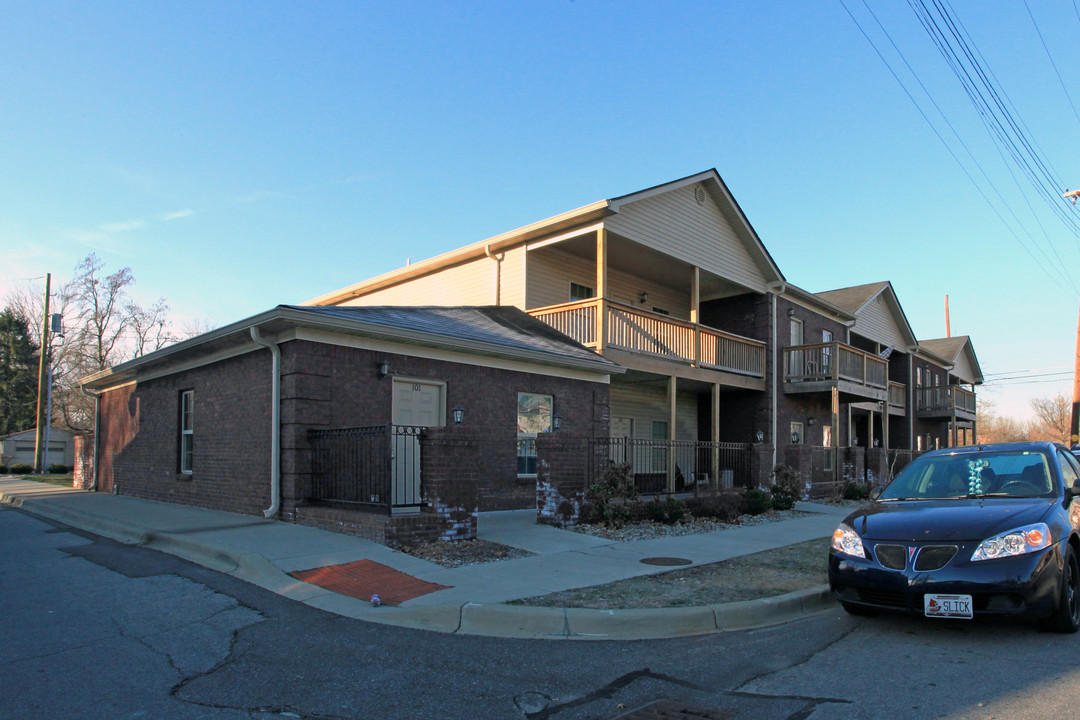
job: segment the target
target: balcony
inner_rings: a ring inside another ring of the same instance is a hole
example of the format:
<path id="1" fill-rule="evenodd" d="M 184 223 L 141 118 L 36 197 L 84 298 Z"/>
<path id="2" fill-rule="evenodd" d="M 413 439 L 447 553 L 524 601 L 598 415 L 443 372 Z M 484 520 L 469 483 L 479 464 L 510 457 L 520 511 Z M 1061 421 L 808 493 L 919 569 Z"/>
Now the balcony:
<path id="1" fill-rule="evenodd" d="M 815 393 L 829 391 L 835 388 L 843 395 L 845 401 L 859 400 L 885 401 L 891 398 L 887 361 L 875 355 L 838 342 L 785 347 L 783 351 L 784 389 L 785 393 Z"/>
<path id="2" fill-rule="evenodd" d="M 746 386 L 764 390 L 765 364 L 765 343 L 609 300 L 593 299 L 529 310 L 530 314 L 586 346 L 608 356 L 623 352 L 633 357 L 644 357 L 724 373 L 735 378 L 744 378 L 751 382 L 737 383 Z M 616 357 L 617 362 L 630 365 L 623 357 Z"/>
<path id="3" fill-rule="evenodd" d="M 916 389 L 916 402 L 917 416 L 922 419 L 938 419 L 945 420 L 954 418 L 973 421 L 976 417 L 976 397 L 974 392 L 964 389 L 957 385 L 948 385 L 935 387 L 924 387 Z"/>
<path id="4" fill-rule="evenodd" d="M 905 384 L 891 381 L 890 380 L 888 390 L 888 407 L 891 414 L 902 415 L 906 415 L 906 405 L 907 393 Z"/>

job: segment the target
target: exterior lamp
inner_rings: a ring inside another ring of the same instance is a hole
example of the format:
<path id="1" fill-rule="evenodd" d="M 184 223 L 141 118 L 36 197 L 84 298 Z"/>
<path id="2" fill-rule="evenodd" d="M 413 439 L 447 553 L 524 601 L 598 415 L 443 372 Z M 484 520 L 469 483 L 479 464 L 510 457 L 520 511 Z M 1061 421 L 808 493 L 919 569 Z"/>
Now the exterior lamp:
<path id="1" fill-rule="evenodd" d="M 648 299 L 648 293 L 645 291 L 641 291 L 639 295 L 639 299 L 642 304 L 646 303 Z"/>
<path id="2" fill-rule="evenodd" d="M 378 377 L 381 379 L 390 373 L 390 364 L 387 360 L 382 360 L 378 365 Z"/>
<path id="3" fill-rule="evenodd" d="M 800 442 L 800 436 L 798 432 L 792 432 L 791 437 L 792 444 L 799 444 Z"/>
<path id="4" fill-rule="evenodd" d="M 461 425 L 463 421 L 464 415 L 464 409 L 460 405 L 456 405 L 451 411 L 453 420 L 456 425 Z"/>
<path id="5" fill-rule="evenodd" d="M 807 425 L 810 426 L 814 426 L 816 422 L 815 418 L 811 417 L 807 417 Z"/>
<path id="6" fill-rule="evenodd" d="M 562 427 L 563 421 L 563 417 L 559 414 L 555 414 L 552 418 L 552 427 L 554 431 L 558 431 Z"/>
<path id="7" fill-rule="evenodd" d="M 790 318 L 794 317 L 795 313 L 795 312 L 794 308 L 790 308 L 786 311 L 789 318 Z"/>
<path id="8" fill-rule="evenodd" d="M 756 442 L 760 443 L 763 442 L 764 438 L 764 434 L 762 430 L 757 430 L 755 435 L 756 441 Z"/>

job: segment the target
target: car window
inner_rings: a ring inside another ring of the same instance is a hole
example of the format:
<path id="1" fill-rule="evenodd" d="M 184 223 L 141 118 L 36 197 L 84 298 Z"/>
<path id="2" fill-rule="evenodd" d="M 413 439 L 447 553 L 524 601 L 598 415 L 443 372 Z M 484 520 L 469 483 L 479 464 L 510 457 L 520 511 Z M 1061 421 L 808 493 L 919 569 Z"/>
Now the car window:
<path id="1" fill-rule="evenodd" d="M 1058 450 L 1059 461 L 1065 487 L 1069 489 L 1080 476 L 1080 467 L 1078 467 L 1076 459 L 1069 453 Z"/>
<path id="2" fill-rule="evenodd" d="M 881 494 L 880 499 L 946 499 L 975 496 L 1036 497 L 1051 494 L 1053 490 L 1048 458 L 1043 452 L 1030 450 L 1013 450 L 1009 451 L 972 451 L 920 457 L 909 465 Z"/>

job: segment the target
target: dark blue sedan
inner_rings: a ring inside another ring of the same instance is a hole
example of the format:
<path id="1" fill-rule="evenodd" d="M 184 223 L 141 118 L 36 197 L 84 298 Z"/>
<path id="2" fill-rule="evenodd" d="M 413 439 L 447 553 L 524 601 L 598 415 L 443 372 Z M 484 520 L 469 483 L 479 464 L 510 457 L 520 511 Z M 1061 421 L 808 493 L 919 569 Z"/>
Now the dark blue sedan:
<path id="1" fill-rule="evenodd" d="M 931 617 L 964 619 L 995 615 L 1028 615 L 1041 617 L 1049 630 L 1072 633 L 1080 629 L 1080 499 L 1080 463 L 1066 447 L 1051 442 L 994 444 L 933 451 L 918 457 L 893 480 L 870 505 L 849 515 L 834 532 L 829 563 L 829 582 L 833 594 L 847 611 L 857 615 L 894 610 Z"/>

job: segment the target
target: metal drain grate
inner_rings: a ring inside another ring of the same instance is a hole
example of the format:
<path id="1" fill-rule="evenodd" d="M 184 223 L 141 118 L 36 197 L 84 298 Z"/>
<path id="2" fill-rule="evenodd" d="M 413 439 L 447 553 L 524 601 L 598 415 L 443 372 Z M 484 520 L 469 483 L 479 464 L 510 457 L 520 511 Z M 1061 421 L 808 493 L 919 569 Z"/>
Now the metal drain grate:
<path id="1" fill-rule="evenodd" d="M 667 700 L 660 700 L 612 718 L 609 720 L 728 720 L 736 716 L 734 712 L 692 706 L 679 702 Z"/>
<path id="2" fill-rule="evenodd" d="M 641 563 L 649 565 L 662 566 L 676 566 L 693 564 L 691 560 L 683 558 L 671 557 L 650 557 L 639 560 Z"/>

